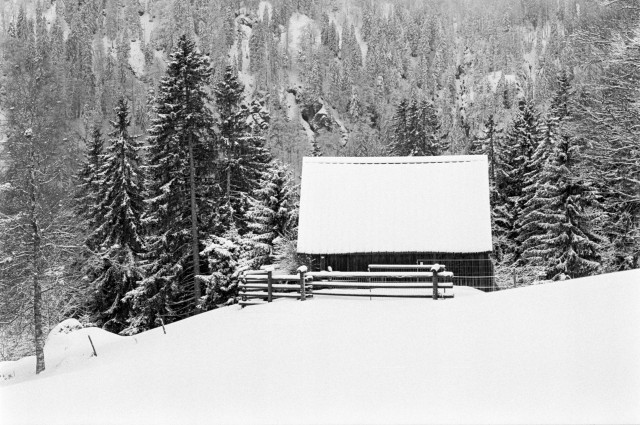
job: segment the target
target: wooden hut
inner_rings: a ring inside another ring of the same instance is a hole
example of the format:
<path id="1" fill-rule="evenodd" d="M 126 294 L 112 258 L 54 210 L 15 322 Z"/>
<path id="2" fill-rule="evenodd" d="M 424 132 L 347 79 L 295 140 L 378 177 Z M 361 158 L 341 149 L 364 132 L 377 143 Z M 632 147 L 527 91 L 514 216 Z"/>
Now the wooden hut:
<path id="1" fill-rule="evenodd" d="M 314 269 L 324 269 L 329 266 L 335 271 L 366 271 L 369 264 L 414 264 L 439 262 L 455 274 L 454 283 L 489 290 L 494 290 L 493 266 L 489 256 L 492 249 L 488 169 L 487 156 L 470 156 L 337 158 L 333 157 L 303 158 L 298 245 L 298 253 L 310 256 Z"/>

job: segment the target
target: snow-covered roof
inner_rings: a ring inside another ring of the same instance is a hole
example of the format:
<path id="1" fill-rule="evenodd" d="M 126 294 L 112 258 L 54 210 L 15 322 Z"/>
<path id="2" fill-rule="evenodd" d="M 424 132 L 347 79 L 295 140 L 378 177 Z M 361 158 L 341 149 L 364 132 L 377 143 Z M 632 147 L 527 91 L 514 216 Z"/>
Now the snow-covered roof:
<path id="1" fill-rule="evenodd" d="M 465 253 L 490 252 L 492 248 L 489 195 L 488 164 L 486 155 L 471 156 L 335 158 L 331 157 L 303 158 L 298 245 L 297 252 L 309 254 L 367 253 L 376 252 L 432 252 Z"/>

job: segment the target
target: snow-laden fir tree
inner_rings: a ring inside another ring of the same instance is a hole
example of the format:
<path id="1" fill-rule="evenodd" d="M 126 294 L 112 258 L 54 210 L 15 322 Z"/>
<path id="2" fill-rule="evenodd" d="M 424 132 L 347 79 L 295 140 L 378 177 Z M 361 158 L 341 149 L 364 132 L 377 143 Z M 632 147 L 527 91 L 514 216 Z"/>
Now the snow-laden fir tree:
<path id="1" fill-rule="evenodd" d="M 524 186 L 522 190 L 522 209 L 514 226 L 519 230 L 516 237 L 518 244 L 523 246 L 524 251 L 530 242 L 546 232 L 542 225 L 538 223 L 539 213 L 541 206 L 540 201 L 533 201 L 538 197 L 542 176 L 543 168 L 548 165 L 551 156 L 559 140 L 563 138 L 568 138 L 568 134 L 561 134 L 560 127 L 564 120 L 569 118 L 569 97 L 571 93 L 570 82 L 566 71 L 560 71 L 557 77 L 557 89 L 552 100 L 548 116 L 544 118 L 539 118 L 538 133 L 539 140 L 532 155 L 528 162 L 527 171 L 524 175 Z M 528 260 L 529 256 L 523 255 L 519 260 L 520 265 L 524 265 Z"/>
<path id="2" fill-rule="evenodd" d="M 271 159 L 271 155 L 266 145 L 265 135 L 269 125 L 270 117 L 266 107 L 264 98 L 255 99 L 247 103 L 242 100 L 244 87 L 235 74 L 232 67 L 227 67 L 222 80 L 217 83 L 215 89 L 216 102 L 220 116 L 220 141 L 225 157 L 221 184 L 225 189 L 225 195 L 238 230 L 242 235 L 246 230 L 246 212 L 249 206 L 248 201 L 250 194 L 259 186 L 259 182 Z"/>
<path id="3" fill-rule="evenodd" d="M 91 292 L 88 303 L 88 310 L 94 323 L 112 332 L 119 333 L 127 327 L 132 316 L 132 301 L 129 292 L 135 288 L 142 277 L 139 258 L 145 247 L 142 225 L 144 180 L 142 170 L 141 145 L 136 136 L 129 134 L 130 116 L 128 104 L 124 98 L 120 98 L 114 110 L 116 119 L 110 122 L 113 129 L 109 134 L 109 146 L 103 160 L 96 183 L 99 187 L 96 209 L 99 213 L 92 217 L 92 226 L 94 230 L 90 238 L 92 245 L 99 251 L 89 264 L 94 267 L 90 272 L 95 278 L 90 286 Z"/>
<path id="4" fill-rule="evenodd" d="M 231 223 L 230 227 L 221 235 L 211 234 L 205 241 L 205 246 L 202 252 L 207 259 L 211 274 L 198 276 L 205 287 L 205 294 L 204 309 L 212 309 L 235 303 L 238 293 L 239 274 L 243 271 L 251 268 L 248 253 L 252 250 L 253 243 L 250 239 L 239 234 L 235 224 Z"/>
<path id="5" fill-rule="evenodd" d="M 253 244 L 249 255 L 251 268 L 257 268 L 265 264 L 271 264 L 275 261 L 274 247 L 277 239 L 283 237 L 297 226 L 296 192 L 290 171 L 281 163 L 273 162 L 261 180 L 259 188 L 254 191 L 250 208 L 247 214 L 249 232 L 247 236 Z"/>
<path id="6" fill-rule="evenodd" d="M 497 159 L 496 154 L 497 139 L 500 139 L 501 132 L 494 119 L 494 115 L 492 113 L 487 119 L 484 125 L 483 131 L 479 137 L 472 141 L 468 153 L 471 155 L 487 155 L 489 163 L 489 174 L 492 186 L 495 182 L 495 172 Z"/>
<path id="7" fill-rule="evenodd" d="M 597 191 L 582 177 L 580 147 L 575 138 L 563 134 L 557 136 L 548 159 L 545 163 L 540 174 L 534 197 L 529 201 L 528 208 L 529 220 L 525 222 L 524 233 L 529 226 L 543 231 L 535 231 L 526 239 L 522 241 L 525 258 L 532 263 L 543 267 L 548 279 L 559 279 L 583 277 L 593 274 L 600 269 L 600 259 L 602 250 L 603 238 L 595 233 L 594 226 L 596 222 Z"/>
<path id="8" fill-rule="evenodd" d="M 194 276 L 200 274 L 200 256 L 201 244 L 200 235 L 214 221 L 216 146 L 213 130 L 214 120 L 212 112 L 209 108 L 206 88 L 212 73 L 207 57 L 198 51 L 193 41 L 182 35 L 178 41 L 177 49 L 172 53 L 167 69 L 167 74 L 162 80 L 157 93 L 154 110 L 156 116 L 149 131 L 147 176 L 148 184 L 147 210 L 144 220 L 148 235 L 148 263 L 146 267 L 146 277 L 135 293 L 136 302 L 141 312 L 134 325 L 140 329 L 153 327 L 160 314 L 169 322 L 193 314 L 203 292 Z"/>
<path id="9" fill-rule="evenodd" d="M 433 104 L 427 101 L 419 101 L 414 98 L 411 102 L 404 100 L 399 103 L 394 116 L 394 121 L 392 137 L 390 147 L 390 154 L 396 156 L 434 156 L 441 155 L 448 147 L 447 143 L 441 139 L 439 134 L 440 124 Z"/>
<path id="10" fill-rule="evenodd" d="M 85 141 L 87 149 L 85 156 L 85 160 L 77 176 L 78 186 L 75 197 L 75 209 L 78 215 L 84 220 L 91 221 L 96 213 L 96 206 L 98 202 L 98 191 L 100 187 L 99 178 L 99 173 L 102 167 L 104 150 L 104 141 L 101 130 L 97 126 L 92 129 L 91 134 L 89 139 Z"/>
<path id="11" fill-rule="evenodd" d="M 496 230 L 499 230 L 499 235 L 506 245 L 502 249 L 510 258 L 510 262 L 514 262 L 520 259 L 522 253 L 521 243 L 518 239 L 521 232 L 521 217 L 527 201 L 534 195 L 524 191 L 527 184 L 527 179 L 532 176 L 533 169 L 532 158 L 540 140 L 540 127 L 538 114 L 531 107 L 526 99 L 522 98 L 519 103 L 519 108 L 513 119 L 512 125 L 505 137 L 504 143 L 500 147 L 500 166 L 496 174 L 495 215 Z"/>

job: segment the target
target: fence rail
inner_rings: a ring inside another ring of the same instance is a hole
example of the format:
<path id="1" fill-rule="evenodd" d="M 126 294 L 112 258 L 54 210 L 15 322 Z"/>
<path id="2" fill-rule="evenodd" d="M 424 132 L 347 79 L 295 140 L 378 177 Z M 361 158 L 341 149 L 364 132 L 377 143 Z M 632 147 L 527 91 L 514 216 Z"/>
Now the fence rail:
<path id="1" fill-rule="evenodd" d="M 272 270 L 246 271 L 241 275 L 239 287 L 240 305 L 244 306 L 268 303 L 279 298 L 291 298 L 303 300 L 315 296 L 326 296 L 384 298 L 427 298 L 438 299 L 453 298 L 453 273 L 445 271 L 442 265 L 429 266 L 429 271 L 424 267 L 419 267 L 424 271 L 404 271 L 400 270 L 359 272 L 335 272 L 331 271 L 311 272 L 300 271 L 298 275 L 274 275 Z M 372 265 L 374 270 L 383 268 Z"/>

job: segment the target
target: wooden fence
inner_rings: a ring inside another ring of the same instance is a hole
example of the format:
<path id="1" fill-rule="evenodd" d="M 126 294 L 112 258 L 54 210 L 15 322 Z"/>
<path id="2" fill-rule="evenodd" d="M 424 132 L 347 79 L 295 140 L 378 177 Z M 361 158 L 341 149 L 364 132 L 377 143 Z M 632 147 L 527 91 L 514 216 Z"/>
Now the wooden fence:
<path id="1" fill-rule="evenodd" d="M 303 271 L 296 275 L 274 275 L 272 270 L 245 271 L 240 278 L 239 291 L 240 300 L 239 304 L 243 306 L 261 304 L 272 301 L 278 298 L 291 298 L 303 300 L 313 297 L 313 289 L 309 282 L 313 278 Z"/>
<path id="2" fill-rule="evenodd" d="M 443 271 L 445 269 L 437 265 L 422 266 L 425 271 L 402 271 L 403 266 L 399 265 L 391 268 L 401 269 L 398 271 L 339 272 L 313 272 L 309 273 L 313 278 L 313 286 L 316 296 L 352 296 L 402 298 L 430 298 L 434 299 L 453 298 L 453 291 L 452 273 Z M 382 268 L 375 265 L 370 265 L 369 270 L 376 270 Z M 371 292 L 354 292 L 354 290 L 369 289 Z M 401 290 L 396 293 L 380 290 Z M 432 291 L 420 292 L 425 289 Z"/>
<path id="3" fill-rule="evenodd" d="M 331 271 L 311 272 L 300 271 L 297 275 L 275 275 L 272 270 L 245 271 L 240 278 L 239 293 L 240 299 L 239 304 L 243 306 L 262 304 L 267 303 L 279 298 L 292 298 L 302 300 L 315 296 L 367 297 L 398 298 L 429 298 L 436 299 L 453 298 L 453 273 L 444 271 L 444 267 L 439 265 L 426 265 L 418 267 L 423 271 L 379 271 L 357 272 L 335 272 Z M 371 265 L 370 270 L 390 267 L 386 265 Z M 397 265 L 390 268 L 401 269 L 406 266 Z"/>

